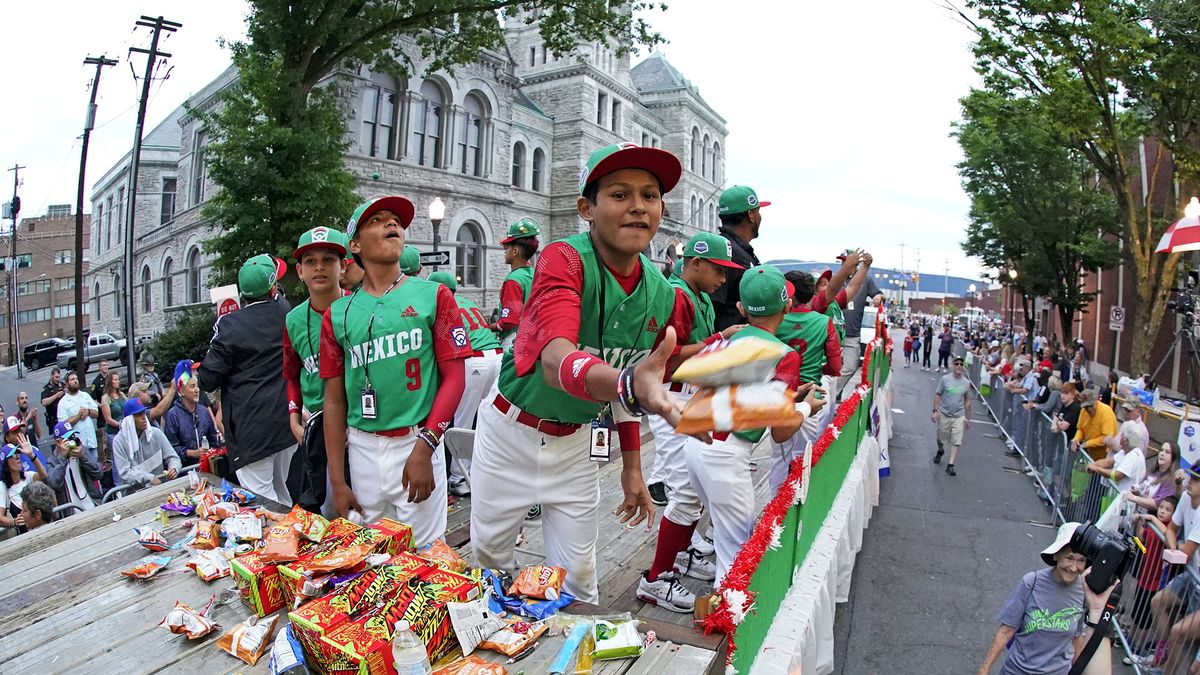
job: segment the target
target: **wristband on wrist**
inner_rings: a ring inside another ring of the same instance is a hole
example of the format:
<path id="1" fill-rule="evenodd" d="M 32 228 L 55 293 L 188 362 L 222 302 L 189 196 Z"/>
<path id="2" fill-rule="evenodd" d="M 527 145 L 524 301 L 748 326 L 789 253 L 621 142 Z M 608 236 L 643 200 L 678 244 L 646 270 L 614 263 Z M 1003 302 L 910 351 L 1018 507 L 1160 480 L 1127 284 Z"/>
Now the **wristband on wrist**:
<path id="1" fill-rule="evenodd" d="M 721 332 L 717 332 L 702 341 L 703 344 L 707 346 L 715 343 L 725 338 L 724 337 Z"/>
<path id="2" fill-rule="evenodd" d="M 812 412 L 811 403 L 810 405 L 807 401 L 803 401 L 796 405 L 796 410 L 807 420 L 811 416 Z"/>
<path id="3" fill-rule="evenodd" d="M 441 439 L 441 436 L 431 429 L 427 427 L 420 429 L 417 435 L 419 439 L 424 440 L 432 449 L 436 449 L 440 443 Z"/>
<path id="4" fill-rule="evenodd" d="M 564 391 L 574 397 L 589 401 L 598 400 L 587 390 L 586 379 L 588 371 L 594 366 L 604 364 L 603 360 L 596 356 L 582 351 L 575 351 L 566 355 L 559 365 L 558 374 L 561 386 Z"/>
<path id="5" fill-rule="evenodd" d="M 634 389 L 633 375 L 634 371 L 633 366 L 628 366 L 619 372 L 617 383 L 618 401 L 626 413 L 634 417 L 641 417 L 644 413 L 637 399 Z"/>

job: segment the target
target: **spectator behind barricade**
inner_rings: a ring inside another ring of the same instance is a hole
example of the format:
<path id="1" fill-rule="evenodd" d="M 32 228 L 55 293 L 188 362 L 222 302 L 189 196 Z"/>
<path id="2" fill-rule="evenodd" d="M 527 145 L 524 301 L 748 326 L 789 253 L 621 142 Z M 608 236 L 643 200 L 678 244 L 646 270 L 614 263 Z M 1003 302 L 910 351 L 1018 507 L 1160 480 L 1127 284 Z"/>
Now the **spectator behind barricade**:
<path id="1" fill-rule="evenodd" d="M 1153 456 L 1147 457 L 1145 477 L 1124 494 L 1126 500 L 1136 504 L 1145 513 L 1153 512 L 1164 498 L 1178 495 L 1185 475 L 1180 466 L 1180 458 L 1171 443 L 1165 441 L 1158 452 Z"/>
<path id="2" fill-rule="evenodd" d="M 18 527 L 22 526 L 28 530 L 33 530 L 50 523 L 54 518 L 54 510 L 56 506 L 54 492 L 49 486 L 40 481 L 30 481 L 21 492 L 21 498 L 25 506 L 23 511 L 17 518 Z"/>
<path id="3" fill-rule="evenodd" d="M 154 355 L 147 352 L 142 357 L 139 362 L 141 370 L 135 382 L 146 384 L 155 404 L 160 400 L 164 393 L 164 388 L 161 380 L 156 371 L 156 361 Z"/>
<path id="4" fill-rule="evenodd" d="M 16 414 L 25 424 L 30 441 L 33 446 L 37 447 L 42 436 L 41 423 L 40 417 L 37 413 L 37 408 L 30 405 L 29 396 L 25 391 L 20 391 L 17 397 L 17 407 Z"/>
<path id="5" fill-rule="evenodd" d="M 1081 448 L 1094 460 L 1103 459 L 1106 455 L 1106 438 L 1118 434 L 1118 422 L 1110 406 L 1096 405 L 1096 392 L 1089 389 L 1082 389 L 1079 396 L 1080 411 L 1076 434 L 1073 439 L 1073 448 Z"/>
<path id="6" fill-rule="evenodd" d="M 0 495 L 4 518 L 0 518 L 0 524 L 8 523 L 8 527 L 17 527 L 19 533 L 25 529 L 17 521 L 23 509 L 22 490 L 30 481 L 47 480 L 47 475 L 44 463 L 39 452 L 30 445 L 24 436 L 22 428 L 14 416 L 6 419 L 4 439 L 6 443 L 0 450 L 2 476 L 0 482 Z"/>
<path id="7" fill-rule="evenodd" d="M 65 380 L 65 394 L 59 398 L 57 406 L 57 422 L 68 422 L 79 431 L 84 450 L 96 458 L 98 446 L 96 428 L 96 420 L 99 415 L 98 405 L 89 393 L 81 388 L 78 374 L 70 371 Z M 103 470 L 104 463 L 100 462 Z"/>
<path id="8" fill-rule="evenodd" d="M 1088 371 L 1087 363 L 1083 349 L 1077 349 L 1071 361 L 1069 371 L 1070 380 L 1081 384 L 1085 387 L 1089 387 L 1091 383 L 1091 377 Z"/>
<path id="9" fill-rule="evenodd" d="M 1068 439 L 1074 439 L 1077 431 L 1078 420 L 1081 409 L 1078 390 L 1073 383 L 1064 382 L 1060 391 L 1061 404 L 1059 412 L 1055 417 L 1055 431 L 1064 433 Z"/>
<path id="10" fill-rule="evenodd" d="M 176 398 L 176 388 L 173 383 L 168 383 L 165 388 L 165 395 L 156 398 L 151 393 L 149 384 L 145 382 L 137 382 L 130 386 L 126 394 L 128 399 L 137 399 L 146 407 L 150 422 L 161 428 L 164 415 L 170 410 Z"/>
<path id="11" fill-rule="evenodd" d="M 125 403 L 127 399 L 122 390 L 120 372 L 110 371 L 105 380 L 102 394 L 99 400 L 101 417 L 104 423 L 103 427 L 111 446 L 111 439 L 119 432 Z"/>
<path id="12" fill-rule="evenodd" d="M 1032 370 L 1031 362 L 1025 359 L 1018 360 L 1015 369 L 1018 377 L 1011 380 L 1005 385 L 1010 393 L 1023 396 L 1027 399 L 1035 399 L 1040 391 L 1040 386 L 1037 373 Z"/>
<path id="13" fill-rule="evenodd" d="M 66 392 L 61 370 L 57 367 L 53 367 L 48 380 L 41 391 L 41 403 L 45 411 L 45 417 L 47 428 L 52 429 L 57 422 L 57 410 L 59 401 Z"/>
<path id="14" fill-rule="evenodd" d="M 89 510 L 102 499 L 97 486 L 102 477 L 102 471 L 96 460 L 84 452 L 78 430 L 61 421 L 53 429 L 54 447 L 46 463 L 48 477 L 47 482 L 54 490 L 58 504 L 75 503 L 85 510 Z"/>
<path id="15" fill-rule="evenodd" d="M 1089 463 L 1085 470 L 1089 472 L 1110 478 L 1121 492 L 1128 491 L 1145 477 L 1146 467 L 1145 449 L 1148 443 L 1144 428 L 1135 422 L 1125 422 L 1120 426 L 1117 438 L 1117 449 L 1104 458 Z"/>
<path id="16" fill-rule="evenodd" d="M 1166 586 L 1153 597 L 1151 604 L 1154 620 L 1154 634 L 1158 641 L 1154 661 L 1165 664 L 1162 672 L 1170 674 L 1183 658 L 1191 658 L 1195 648 L 1185 649 L 1187 641 L 1200 636 L 1200 623 L 1195 615 L 1200 609 L 1200 590 L 1194 581 L 1196 573 L 1200 572 L 1200 565 L 1195 554 L 1200 541 L 1200 479 L 1200 473 L 1188 469 L 1185 494 L 1181 496 L 1166 533 L 1166 548 L 1180 550 L 1186 559 L 1187 571 L 1175 575 Z"/>
<path id="17" fill-rule="evenodd" d="M 179 393 L 171 409 L 167 411 L 163 421 L 163 430 L 167 439 L 181 460 L 183 466 L 189 466 L 197 463 L 207 448 L 220 447 L 221 440 L 209 409 L 200 403 L 200 394 L 199 383 L 194 373 L 192 361 L 180 361 L 175 370 L 174 387 Z"/>
<path id="18" fill-rule="evenodd" d="M 175 478 L 182 466 L 179 458 L 161 430 L 149 424 L 145 406 L 139 400 L 131 399 L 125 403 L 120 431 L 114 438 L 113 447 L 115 472 L 114 479 L 119 479 L 123 483 L 129 483 L 139 488 L 149 485 L 158 485 L 162 480 L 157 476 L 164 473 L 167 479 Z"/>
<path id="19" fill-rule="evenodd" d="M 1114 369 L 1110 369 L 1108 374 L 1106 386 L 1101 389 L 1098 399 L 1107 405 L 1113 406 L 1113 396 L 1116 390 L 1117 385 L 1120 379 L 1119 373 Z M 1069 363 L 1066 365 L 1069 367 Z"/>
<path id="20" fill-rule="evenodd" d="M 1041 553 L 1042 561 L 1051 567 L 1027 573 L 1017 582 L 997 616 L 1000 626 L 978 671 L 979 675 L 987 675 L 995 661 L 1007 650 L 1000 672 L 1005 675 L 1018 675 L 1031 673 L 1065 675 L 1071 669 L 1075 656 L 1090 637 L 1093 626 L 1099 623 L 1105 605 L 1115 585 L 1097 595 L 1084 582 L 1089 560 L 1072 546 L 1071 541 L 1080 523 L 1068 522 L 1059 528 L 1055 541 Z M 1105 654 L 1102 646 L 1096 656 Z"/>
<path id="21" fill-rule="evenodd" d="M 1135 629 L 1129 637 L 1129 645 L 1140 665 L 1150 665 L 1147 661 L 1152 662 L 1155 644 L 1148 630 L 1152 627 L 1153 614 L 1151 610 L 1153 596 L 1163 587 L 1165 574 L 1162 555 L 1165 545 L 1165 532 L 1169 528 L 1180 499 L 1174 495 L 1169 495 L 1156 502 L 1150 511 L 1136 514 L 1133 519 L 1134 527 L 1133 533 L 1146 547 L 1138 565 L 1137 584 L 1131 605 L 1126 607 Z M 1125 664 L 1132 665 L 1132 659 L 1126 657 Z"/>
<path id="22" fill-rule="evenodd" d="M 1061 391 L 1063 384 L 1057 376 L 1048 374 L 1051 371 L 1044 371 L 1044 386 L 1036 401 L 1029 401 L 1023 404 L 1026 409 L 1049 416 L 1053 416 L 1058 412 L 1062 405 Z"/>

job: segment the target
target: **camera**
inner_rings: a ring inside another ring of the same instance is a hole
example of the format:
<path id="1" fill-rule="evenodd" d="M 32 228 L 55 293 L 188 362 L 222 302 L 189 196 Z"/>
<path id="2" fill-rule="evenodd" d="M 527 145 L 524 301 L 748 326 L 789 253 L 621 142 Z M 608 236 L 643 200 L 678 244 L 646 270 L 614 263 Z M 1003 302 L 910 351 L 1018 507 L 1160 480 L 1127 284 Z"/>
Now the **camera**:
<path id="1" fill-rule="evenodd" d="M 1126 541 L 1110 536 L 1093 525 L 1089 520 L 1077 528 L 1069 543 L 1071 549 L 1087 558 L 1092 570 L 1085 581 L 1094 593 L 1102 593 L 1124 574 L 1133 559 L 1132 550 Z"/>
<path id="2" fill-rule="evenodd" d="M 1176 295 L 1175 299 L 1168 300 L 1167 307 L 1182 315 L 1192 315 L 1196 312 L 1197 304 L 1195 292 L 1200 283 L 1200 271 L 1188 271 L 1186 280 L 1182 288 L 1171 289 Z"/>

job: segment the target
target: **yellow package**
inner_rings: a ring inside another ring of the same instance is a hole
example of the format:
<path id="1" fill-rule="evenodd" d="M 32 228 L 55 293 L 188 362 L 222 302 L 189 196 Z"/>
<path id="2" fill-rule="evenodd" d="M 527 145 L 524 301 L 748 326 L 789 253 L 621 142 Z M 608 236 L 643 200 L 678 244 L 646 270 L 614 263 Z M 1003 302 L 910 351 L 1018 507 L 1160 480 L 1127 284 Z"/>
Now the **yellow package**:
<path id="1" fill-rule="evenodd" d="M 755 337 L 749 337 L 739 340 L 718 342 L 683 362 L 672 376 L 673 380 L 709 387 L 762 382 L 770 378 L 777 363 L 789 350 L 784 344 Z"/>
<path id="2" fill-rule="evenodd" d="M 802 421 L 795 409 L 795 392 L 786 388 L 785 383 L 773 381 L 764 383 L 701 389 L 694 394 L 684 408 L 676 432 L 682 434 L 692 434 L 716 431 L 739 431 L 794 424 Z"/>

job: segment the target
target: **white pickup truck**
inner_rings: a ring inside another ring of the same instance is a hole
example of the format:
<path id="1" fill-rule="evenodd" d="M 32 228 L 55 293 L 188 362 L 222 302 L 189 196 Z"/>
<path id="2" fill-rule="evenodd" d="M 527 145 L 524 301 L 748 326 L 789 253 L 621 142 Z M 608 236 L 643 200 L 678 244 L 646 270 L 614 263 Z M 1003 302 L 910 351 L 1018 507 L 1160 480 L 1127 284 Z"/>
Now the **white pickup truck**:
<path id="1" fill-rule="evenodd" d="M 93 333 L 88 336 L 84 351 L 85 367 L 102 360 L 124 361 L 127 352 L 126 339 L 118 339 L 107 333 Z M 57 359 L 57 365 L 61 368 L 68 370 L 74 370 L 76 366 L 77 350 L 73 349 L 59 353 Z"/>

